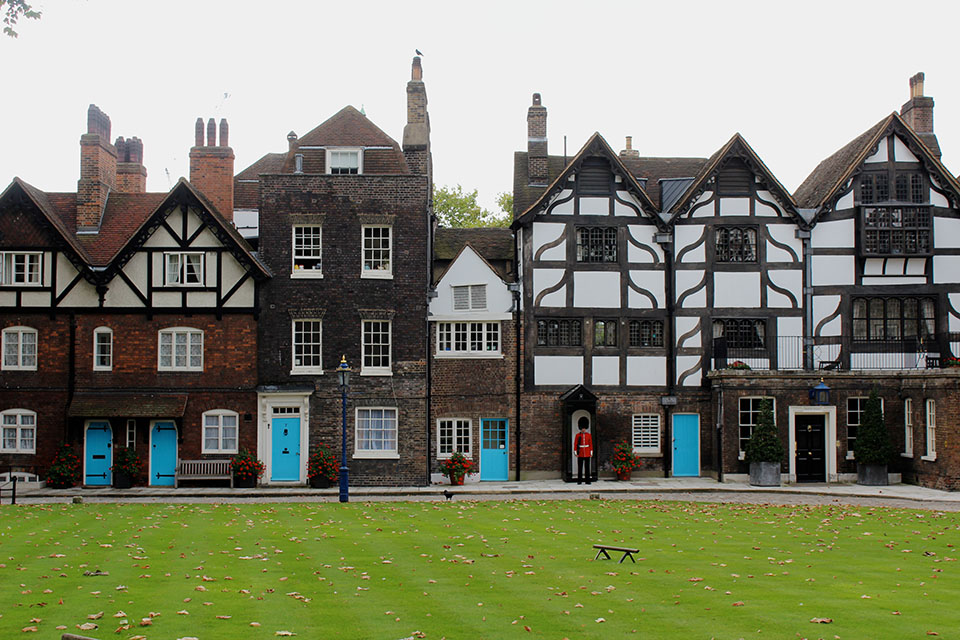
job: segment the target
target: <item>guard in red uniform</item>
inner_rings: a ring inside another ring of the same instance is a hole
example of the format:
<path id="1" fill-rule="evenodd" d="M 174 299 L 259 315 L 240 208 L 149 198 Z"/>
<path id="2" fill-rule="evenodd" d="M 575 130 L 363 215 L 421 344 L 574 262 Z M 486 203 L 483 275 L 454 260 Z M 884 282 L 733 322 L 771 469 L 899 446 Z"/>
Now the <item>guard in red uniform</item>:
<path id="1" fill-rule="evenodd" d="M 574 445 L 578 462 L 578 476 L 577 484 L 582 484 L 585 476 L 586 484 L 591 484 L 591 469 L 590 464 L 593 453 L 592 435 L 589 432 L 589 420 L 585 417 L 581 417 L 578 423 L 579 433 L 575 436 Z"/>

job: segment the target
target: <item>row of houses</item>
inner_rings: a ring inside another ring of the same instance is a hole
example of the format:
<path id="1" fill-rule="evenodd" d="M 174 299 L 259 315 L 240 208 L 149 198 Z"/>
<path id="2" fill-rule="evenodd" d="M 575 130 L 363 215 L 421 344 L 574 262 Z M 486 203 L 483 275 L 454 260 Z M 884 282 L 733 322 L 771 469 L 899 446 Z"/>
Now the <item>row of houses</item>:
<path id="1" fill-rule="evenodd" d="M 166 193 L 146 193 L 142 140 L 111 137 L 110 118 L 91 104 L 76 193 L 47 193 L 16 178 L 0 197 L 0 318 L 3 346 L 0 374 L 1 466 L 28 479 L 41 476 L 62 442 L 82 445 L 84 485 L 110 484 L 113 448 L 134 448 L 146 464 L 148 485 L 172 485 L 176 462 L 254 452 L 267 465 L 263 483 L 303 484 L 308 456 L 320 442 L 336 446 L 341 438 L 341 392 L 334 371 L 344 358 L 354 372 L 348 393 L 347 432 L 351 482 L 372 486 L 438 482 L 437 462 L 460 450 L 479 463 L 478 481 L 572 476 L 576 426 L 589 425 L 597 450 L 593 473 L 606 474 L 614 444 L 626 440 L 643 459 L 646 475 L 723 477 L 746 473 L 743 451 L 763 398 L 774 398 L 776 421 L 789 453 L 781 469 L 788 481 L 833 483 L 855 473 L 857 428 L 869 390 L 878 388 L 898 455 L 890 470 L 908 482 L 953 489 L 960 474 L 957 440 L 960 322 L 960 182 L 942 165 L 922 73 L 910 79 L 910 100 L 821 163 L 792 195 L 738 133 L 709 158 L 643 158 L 629 139 L 618 153 L 597 133 L 572 157 L 549 155 L 546 108 L 536 93 L 527 114 L 528 148 L 514 155 L 514 221 L 509 229 L 438 229 L 432 212 L 430 125 L 420 59 L 415 57 L 407 90 L 407 121 L 400 144 L 350 106 L 303 135 L 288 133 L 285 148 L 236 173 L 227 122 L 196 120 L 189 175 Z"/>

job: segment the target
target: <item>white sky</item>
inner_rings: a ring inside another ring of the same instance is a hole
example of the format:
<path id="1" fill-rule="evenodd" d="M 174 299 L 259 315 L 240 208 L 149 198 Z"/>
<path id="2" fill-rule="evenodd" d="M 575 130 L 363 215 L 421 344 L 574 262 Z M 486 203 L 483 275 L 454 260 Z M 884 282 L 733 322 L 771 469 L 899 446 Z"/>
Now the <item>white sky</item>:
<path id="1" fill-rule="evenodd" d="M 365 108 L 368 117 L 394 139 L 401 141 L 411 58 L 421 49 L 431 118 L 436 184 L 479 188 L 482 204 L 493 209 L 496 193 L 512 190 L 513 151 L 526 149 L 526 112 L 533 92 L 543 93 L 551 154 L 574 153 L 597 130 L 619 151 L 629 134 L 643 156 L 708 156 L 739 130 L 791 193 L 820 161 L 908 100 L 908 78 L 919 70 L 926 73 L 925 94 L 935 98 L 935 126 L 946 166 L 954 173 L 960 172 L 960 85 L 957 78 L 957 1 L 705 2 L 666 0 L 655 2 L 430 2 L 309 2 L 70 0 L 35 0 L 43 19 L 20 22 L 18 40 L 0 36 L 0 56 L 7 70 L 1 94 L 5 108 L 0 184 L 17 176 L 47 191 L 75 191 L 79 170 L 79 137 L 85 130 L 87 104 L 95 103 L 112 118 L 112 136 L 142 138 L 150 191 L 166 191 L 178 177 L 187 175 L 196 117 L 227 117 L 238 172 L 268 152 L 285 151 L 288 130 L 302 135 L 347 104 Z"/>

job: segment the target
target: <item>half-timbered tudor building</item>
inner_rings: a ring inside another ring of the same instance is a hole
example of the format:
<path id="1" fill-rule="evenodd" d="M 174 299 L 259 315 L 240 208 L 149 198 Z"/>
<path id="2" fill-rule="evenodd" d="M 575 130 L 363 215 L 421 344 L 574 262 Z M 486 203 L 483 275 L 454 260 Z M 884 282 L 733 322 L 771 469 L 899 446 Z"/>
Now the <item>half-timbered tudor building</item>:
<path id="1" fill-rule="evenodd" d="M 430 379 L 430 422 L 434 435 L 430 440 L 431 458 L 435 464 L 460 450 L 478 465 L 478 472 L 468 477 L 468 481 L 502 481 L 517 478 L 519 372 L 518 368 L 519 288 L 516 282 L 513 235 L 509 229 L 453 229 L 437 228 L 434 240 L 434 286 L 429 308 L 431 360 Z M 433 481 L 443 481 L 441 474 L 434 472 Z"/>
<path id="2" fill-rule="evenodd" d="M 202 120 L 197 122 L 196 145 L 191 151 L 191 182 L 181 179 L 168 193 L 147 193 L 140 139 L 110 141 L 110 119 L 95 106 L 89 106 L 87 132 L 81 138 L 80 178 L 76 193 L 47 193 L 16 178 L 0 196 L 0 317 L 3 351 L 0 363 L 0 462 L 27 476 L 46 469 L 61 442 L 82 446 L 84 485 L 110 485 L 113 452 L 116 447 L 133 448 L 142 459 L 149 485 L 173 485 L 177 459 L 224 455 L 255 445 L 257 289 L 269 276 L 231 224 L 233 155 L 228 145 L 226 121 L 221 121 L 219 146 L 213 119 L 204 145 Z"/>
<path id="3" fill-rule="evenodd" d="M 631 143 L 617 155 L 597 133 L 570 160 L 547 154 L 546 111 L 536 93 L 528 114 L 528 150 L 515 156 L 515 214 L 524 329 L 521 460 L 528 476 L 572 473 L 572 437 L 581 421 L 594 428 L 599 467 L 606 468 L 614 441 L 627 439 L 647 461 L 645 472 L 677 476 L 746 474 L 743 451 L 764 397 L 773 397 L 776 419 L 789 452 L 781 471 L 793 481 L 837 481 L 856 472 L 856 430 L 868 393 L 876 384 L 884 401 L 888 427 L 901 455 L 890 471 L 926 485 L 954 487 L 960 470 L 955 429 L 944 428 L 957 418 L 956 370 L 947 367 L 960 352 L 960 212 L 960 185 L 941 163 L 932 120 L 933 99 L 923 95 L 923 76 L 911 79 L 911 100 L 819 165 L 792 196 L 738 133 L 710 158 L 641 158 Z M 810 390 L 822 381 L 832 392 L 828 404 L 813 405 Z"/>
<path id="4" fill-rule="evenodd" d="M 236 175 L 236 210 L 243 218 L 258 217 L 258 254 L 275 275 L 263 292 L 264 315 L 259 335 L 258 451 L 267 468 L 263 482 L 279 485 L 305 482 L 309 452 L 321 442 L 341 451 L 341 396 L 335 371 L 343 357 L 353 371 L 348 396 L 348 462 L 351 484 L 425 484 L 429 479 L 427 452 L 427 294 L 430 284 L 430 223 L 431 163 L 426 95 L 419 58 L 414 59 L 407 89 L 407 117 L 402 146 L 350 105 L 300 138 L 291 131 L 286 152 L 267 155 Z"/>

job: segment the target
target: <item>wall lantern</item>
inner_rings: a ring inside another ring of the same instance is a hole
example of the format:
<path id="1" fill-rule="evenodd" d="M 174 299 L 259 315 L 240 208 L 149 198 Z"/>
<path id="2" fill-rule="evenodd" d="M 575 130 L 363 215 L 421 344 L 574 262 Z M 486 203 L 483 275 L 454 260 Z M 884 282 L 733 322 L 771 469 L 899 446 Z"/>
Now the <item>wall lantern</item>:
<path id="1" fill-rule="evenodd" d="M 825 406 L 830 404 L 830 387 L 825 384 L 822 377 L 820 382 L 809 390 L 809 398 L 812 404 L 818 406 Z"/>

